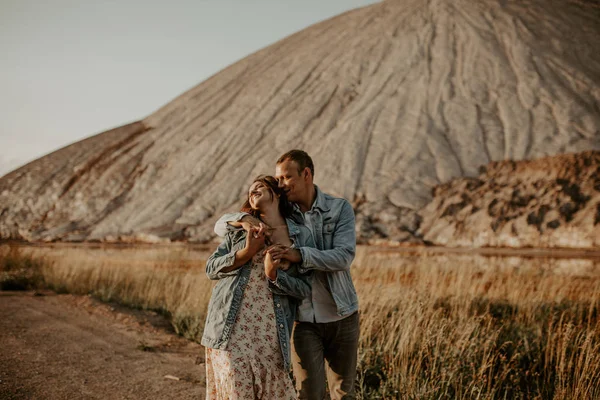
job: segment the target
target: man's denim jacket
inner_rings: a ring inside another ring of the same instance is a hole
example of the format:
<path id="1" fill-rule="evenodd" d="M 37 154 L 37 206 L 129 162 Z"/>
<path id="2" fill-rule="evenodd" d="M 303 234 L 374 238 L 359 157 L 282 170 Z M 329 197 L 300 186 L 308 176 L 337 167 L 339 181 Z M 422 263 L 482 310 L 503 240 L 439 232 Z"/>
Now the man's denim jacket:
<path id="1" fill-rule="evenodd" d="M 252 259 L 241 267 L 229 272 L 221 272 L 222 269 L 233 265 L 236 251 L 245 247 L 246 239 L 246 231 L 242 229 L 228 231 L 222 243 L 206 262 L 206 273 L 211 280 L 219 280 L 212 291 L 201 344 L 208 348 L 221 349 L 226 349 L 237 314 L 241 306 L 243 296 L 250 274 Z M 310 296 L 311 292 L 308 274 L 299 274 L 298 265 L 292 264 L 287 271 L 278 270 L 276 281 L 269 281 L 269 288 L 273 295 L 273 301 L 279 340 L 286 370 L 291 368 L 290 339 L 298 305 L 303 298 Z M 294 247 L 300 246 L 311 245 L 313 241 L 307 227 L 297 225 L 292 219 L 287 219 L 289 235 Z"/>
<path id="2" fill-rule="evenodd" d="M 356 249 L 355 217 L 352 207 L 348 201 L 342 198 L 334 197 L 323 192 L 315 185 L 317 195 L 312 207 L 307 213 L 311 213 L 315 234 L 313 238 L 316 246 L 309 244 L 298 247 L 302 255 L 302 263 L 299 269 L 301 274 L 311 270 L 318 270 L 328 272 L 327 277 L 332 296 L 337 306 L 337 313 L 341 316 L 349 315 L 358 310 L 358 299 L 350 272 L 350 267 L 354 258 Z M 231 221 L 239 221 L 246 213 L 231 213 L 223 216 L 216 222 L 214 230 L 217 235 L 224 236 L 231 228 L 226 222 Z M 296 205 L 293 218 L 302 224 L 304 220 L 304 215 Z"/>

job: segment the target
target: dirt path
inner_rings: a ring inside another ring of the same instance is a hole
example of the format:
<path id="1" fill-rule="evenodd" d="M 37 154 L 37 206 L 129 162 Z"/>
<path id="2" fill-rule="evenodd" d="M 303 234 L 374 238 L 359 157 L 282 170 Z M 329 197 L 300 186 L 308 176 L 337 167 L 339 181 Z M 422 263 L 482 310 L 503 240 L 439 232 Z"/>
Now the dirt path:
<path id="1" fill-rule="evenodd" d="M 164 318 L 152 312 L 131 310 L 122 307 L 106 305 L 86 296 L 58 295 L 48 292 L 41 296 L 28 292 L 0 292 L 0 399 L 204 399 L 204 352 L 202 346 L 175 335 Z M 167 374 L 180 379 L 164 378 Z"/>

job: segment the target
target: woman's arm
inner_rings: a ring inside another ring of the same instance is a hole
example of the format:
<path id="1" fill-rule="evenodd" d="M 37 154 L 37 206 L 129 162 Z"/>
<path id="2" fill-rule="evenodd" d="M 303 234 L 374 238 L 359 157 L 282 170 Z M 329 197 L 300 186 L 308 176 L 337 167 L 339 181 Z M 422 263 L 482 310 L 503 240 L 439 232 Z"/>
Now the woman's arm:
<path id="1" fill-rule="evenodd" d="M 245 247 L 234 252 L 232 250 L 232 233 L 227 234 L 225 239 L 213 254 L 209 258 L 206 263 L 206 272 L 209 279 L 216 280 L 239 273 L 239 268 L 244 265 L 263 247 L 265 239 L 264 229 L 252 229 L 246 234 Z"/>

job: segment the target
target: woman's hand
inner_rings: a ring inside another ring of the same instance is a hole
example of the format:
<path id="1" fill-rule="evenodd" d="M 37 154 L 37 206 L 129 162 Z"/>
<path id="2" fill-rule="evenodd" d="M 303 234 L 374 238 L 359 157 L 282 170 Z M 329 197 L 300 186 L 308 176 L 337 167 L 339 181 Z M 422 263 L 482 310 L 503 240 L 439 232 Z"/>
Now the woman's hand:
<path id="1" fill-rule="evenodd" d="M 261 223 L 259 227 L 250 227 L 247 234 L 246 239 L 246 244 L 245 248 L 247 255 L 251 258 L 263 248 L 265 244 L 266 236 L 266 229 L 265 225 Z"/>
<path id="2" fill-rule="evenodd" d="M 279 261 L 275 261 L 269 253 L 267 253 L 264 262 L 265 274 L 270 280 L 274 281 L 277 277 L 277 272 Z"/>
<path id="3" fill-rule="evenodd" d="M 239 250 L 235 253 L 235 257 L 234 264 L 230 267 L 226 267 L 221 270 L 224 272 L 228 272 L 241 266 L 245 264 L 249 261 L 264 247 L 266 238 L 265 233 L 265 227 L 259 228 L 253 228 L 247 233 L 245 247 Z"/>

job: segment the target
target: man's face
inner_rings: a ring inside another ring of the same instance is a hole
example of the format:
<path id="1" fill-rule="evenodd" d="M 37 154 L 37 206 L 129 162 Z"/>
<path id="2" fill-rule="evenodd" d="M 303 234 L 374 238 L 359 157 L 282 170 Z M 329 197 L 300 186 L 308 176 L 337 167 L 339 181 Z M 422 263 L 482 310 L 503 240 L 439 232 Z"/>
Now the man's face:
<path id="1" fill-rule="evenodd" d="M 285 190 L 287 197 L 290 202 L 298 202 L 304 198 L 307 190 L 307 183 L 306 174 L 303 170 L 301 173 L 298 169 L 298 164 L 292 160 L 287 160 L 276 165 L 276 177 L 279 183 L 279 187 Z"/>

